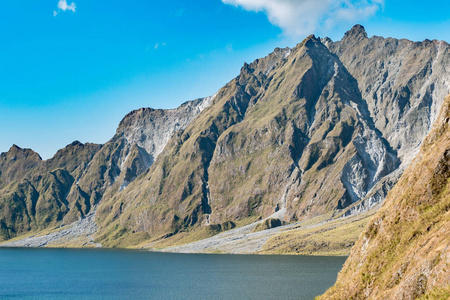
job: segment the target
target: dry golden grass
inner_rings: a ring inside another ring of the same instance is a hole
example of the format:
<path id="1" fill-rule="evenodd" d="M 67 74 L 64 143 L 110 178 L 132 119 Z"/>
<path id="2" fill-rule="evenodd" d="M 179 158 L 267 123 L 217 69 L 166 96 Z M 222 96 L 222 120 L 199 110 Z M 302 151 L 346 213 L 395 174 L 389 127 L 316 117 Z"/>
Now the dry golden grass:
<path id="1" fill-rule="evenodd" d="M 314 227 L 310 227 L 314 222 L 308 219 L 308 222 L 302 223 L 300 228 L 281 233 L 269 239 L 264 246 L 261 253 L 268 254 L 292 254 L 315 255 L 331 255 L 344 256 L 350 254 L 350 250 L 356 241 L 366 225 L 375 212 L 371 211 L 361 215 L 334 220 Z"/>
<path id="2" fill-rule="evenodd" d="M 322 298 L 327 299 L 403 299 L 448 299 L 449 293 L 448 284 L 450 280 L 450 255 L 449 251 L 450 239 L 450 133 L 449 125 L 450 115 L 450 97 L 447 97 L 439 117 L 432 131 L 426 138 L 418 155 L 389 195 L 382 208 L 370 222 L 364 231 L 339 275 L 337 282 Z"/>

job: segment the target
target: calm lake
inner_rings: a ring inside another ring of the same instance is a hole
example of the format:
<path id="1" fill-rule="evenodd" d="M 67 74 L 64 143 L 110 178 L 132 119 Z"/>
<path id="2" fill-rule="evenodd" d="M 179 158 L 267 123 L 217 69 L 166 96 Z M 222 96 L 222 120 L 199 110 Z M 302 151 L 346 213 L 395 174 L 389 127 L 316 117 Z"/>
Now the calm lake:
<path id="1" fill-rule="evenodd" d="M 0 249 L 0 298 L 57 299 L 216 299 L 312 299 L 333 285 L 346 257 L 280 256 L 176 254 L 120 250 L 25 249 L 9 249 Z"/>

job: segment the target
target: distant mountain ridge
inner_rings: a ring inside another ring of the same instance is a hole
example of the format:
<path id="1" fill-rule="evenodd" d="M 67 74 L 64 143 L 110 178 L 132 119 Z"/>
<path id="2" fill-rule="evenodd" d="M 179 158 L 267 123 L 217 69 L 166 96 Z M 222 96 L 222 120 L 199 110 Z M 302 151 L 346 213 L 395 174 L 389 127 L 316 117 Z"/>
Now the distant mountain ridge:
<path id="1" fill-rule="evenodd" d="M 68 224 L 84 216 L 97 206 L 96 221 L 99 228 L 96 240 L 106 246 L 136 246 L 181 234 L 197 239 L 237 226 L 248 224 L 262 218 L 277 218 L 284 222 L 304 220 L 321 215 L 337 216 L 354 214 L 370 209 L 382 201 L 416 153 L 435 119 L 446 95 L 450 92 L 450 65 L 449 44 L 437 41 L 416 42 L 377 37 L 368 38 L 363 26 L 357 25 L 347 32 L 341 41 L 335 42 L 310 36 L 293 48 L 278 48 L 267 56 L 242 67 L 240 74 L 221 89 L 214 96 L 189 102 L 174 110 L 141 109 L 128 114 L 120 124 L 115 136 L 107 144 L 93 146 L 89 156 L 79 159 L 78 170 L 67 171 L 63 162 L 51 166 L 62 168 L 60 177 L 69 172 L 67 184 L 62 184 L 58 208 L 48 216 L 54 220 L 38 226 L 18 227 L 17 216 L 27 216 L 32 219 L 33 211 L 18 208 L 14 217 L 5 211 L 19 201 L 26 203 L 31 196 L 23 192 L 19 182 L 31 174 L 53 171 L 48 168 L 36 173 L 37 163 L 32 155 L 12 169 L 11 164 L 0 164 L 0 172 L 15 181 L 8 186 L 0 181 L 0 204 L 5 208 L 0 215 L 0 222 L 4 240 L 31 230 L 40 230 L 60 222 Z M 38 191 L 39 195 L 53 189 L 56 184 L 47 189 Z"/>
<path id="2" fill-rule="evenodd" d="M 75 142 L 58 151 L 51 159 L 43 161 L 39 155 L 30 149 L 22 149 L 15 145 L 6 153 L 0 155 L 0 217 L 0 233 L 5 240 L 29 231 L 37 231 L 63 224 L 69 224 L 87 215 L 106 193 L 114 193 L 122 189 L 148 168 L 170 138 L 173 132 L 184 127 L 202 110 L 211 102 L 212 96 L 185 103 L 176 109 L 167 110 L 141 109 L 130 112 L 121 122 L 114 137 L 104 145 Z"/>

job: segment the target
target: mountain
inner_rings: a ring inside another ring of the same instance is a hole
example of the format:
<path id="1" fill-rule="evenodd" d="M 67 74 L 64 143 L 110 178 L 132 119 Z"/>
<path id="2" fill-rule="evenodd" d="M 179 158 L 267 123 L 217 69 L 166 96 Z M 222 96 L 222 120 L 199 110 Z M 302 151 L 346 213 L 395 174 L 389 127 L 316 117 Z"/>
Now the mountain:
<path id="1" fill-rule="evenodd" d="M 348 162 L 357 155 L 357 140 L 361 145 L 360 150 L 367 163 L 374 166 L 374 177 L 368 180 L 367 187 L 380 177 L 393 171 L 398 164 L 396 156 L 386 146 L 382 136 L 373 130 L 358 109 L 362 100 L 354 83 L 345 68 L 320 40 L 312 36 L 290 51 L 281 49 L 268 56 L 242 68 L 240 75 L 219 91 L 211 106 L 196 118 L 184 131 L 173 138 L 164 151 L 145 175 L 131 184 L 127 189 L 99 206 L 99 217 L 107 221 L 101 230 L 110 228 L 121 231 L 122 237 L 143 232 L 154 238 L 187 230 L 194 226 L 248 222 L 277 213 L 285 221 L 289 222 L 348 206 L 357 197 L 354 191 L 346 190 L 344 186 L 348 176 L 343 173 Z M 368 143 L 376 144 L 379 156 L 370 156 L 364 146 Z M 115 233 L 111 231 L 112 243 L 120 242 Z M 99 239 L 102 243 L 108 245 L 108 240 Z"/>
<path id="2" fill-rule="evenodd" d="M 59 225 L 70 209 L 68 198 L 76 180 L 86 169 L 89 162 L 102 146 L 94 144 L 82 144 L 77 141 L 60 150 L 59 150 L 53 158 L 44 162 L 39 155 L 30 149 L 22 149 L 14 144 L 8 152 L 0 154 L 0 238 L 7 239 L 14 237 L 19 234 Z"/>
<path id="3" fill-rule="evenodd" d="M 450 243 L 450 197 L 449 188 L 450 166 L 450 95 L 444 103 L 439 116 L 432 131 L 423 142 L 420 152 L 402 176 L 399 182 L 390 193 L 381 209 L 370 222 L 354 247 L 339 276 L 336 285 L 323 296 L 324 299 L 415 299 L 422 297 L 426 299 L 448 299 L 450 295 L 450 273 L 448 269 L 450 262 L 450 254 L 448 250 Z"/>
<path id="4" fill-rule="evenodd" d="M 141 239 L 156 240 L 179 233 L 197 231 L 215 232 L 250 223 L 262 218 L 275 217 L 285 222 L 299 221 L 325 214 L 353 213 L 368 209 L 381 201 L 398 178 L 403 166 L 410 162 L 407 154 L 416 152 L 417 144 L 403 142 L 413 136 L 420 143 L 429 129 L 435 112 L 431 108 L 440 106 L 439 91 L 448 90 L 448 73 L 444 71 L 448 64 L 448 44 L 436 41 L 419 43 L 407 42 L 391 50 L 385 39 L 375 37 L 370 40 L 361 26 L 355 26 L 341 41 L 335 43 L 310 36 L 293 49 L 277 49 L 268 56 L 243 66 L 239 75 L 218 92 L 212 104 L 185 129 L 172 139 L 150 170 L 121 193 L 101 203 L 98 216 L 102 219 L 99 240 L 103 245 L 122 246 Z M 381 78 L 373 71 L 372 88 L 381 93 L 379 98 L 391 103 L 391 107 L 403 106 L 405 121 L 389 110 L 391 121 L 402 127 L 404 139 L 388 141 L 393 135 L 390 126 L 376 126 L 382 112 L 374 111 L 372 103 L 361 90 L 365 85 L 366 75 L 378 61 L 386 61 L 387 71 L 379 70 Z M 431 54 L 429 61 L 392 66 L 396 70 L 388 74 L 396 56 L 402 55 L 406 59 Z M 359 64 L 347 58 L 348 48 L 354 48 L 356 44 L 369 44 L 359 56 L 351 55 Z M 412 127 L 404 125 L 409 115 L 418 115 Z M 402 82 L 409 83 L 410 94 L 400 93 Z M 381 58 L 374 58 L 374 49 L 385 48 Z M 429 71 L 443 76 L 428 76 Z M 396 96 L 387 96 L 382 91 Z"/>
<path id="5" fill-rule="evenodd" d="M 55 219 L 68 225 L 94 211 L 98 231 L 94 241 L 108 247 L 159 247 L 159 242 L 173 244 L 201 239 L 231 229 L 263 220 L 266 227 L 310 220 L 326 220 L 355 215 L 378 207 L 417 151 L 438 113 L 444 98 L 449 92 L 449 44 L 438 41 L 415 42 L 377 37 L 368 38 L 363 26 L 356 25 L 340 41 L 334 42 L 327 38 L 321 39 L 312 35 L 293 48 L 277 48 L 270 55 L 243 66 L 238 76 L 218 91 L 214 96 L 190 102 L 170 111 L 143 109 L 129 113 L 120 124 L 115 136 L 95 152 L 68 184 L 70 189 L 61 206 L 64 210 Z M 32 161 L 23 160 L 18 172 L 10 172 L 16 183 L 29 175 L 22 170 L 35 169 Z M 26 231 L 12 231 L 11 219 L 5 219 L 4 225 L 11 233 L 5 239 Z M 21 195 L 17 199 L 28 199 L 27 195 Z M 2 187 L 0 203 L 4 202 Z"/>
<path id="6" fill-rule="evenodd" d="M 92 212 L 105 194 L 117 192 L 149 167 L 155 158 L 162 150 L 174 131 L 184 128 L 188 123 L 210 103 L 212 96 L 185 103 L 176 109 L 166 110 L 142 109 L 130 112 L 121 122 L 114 137 L 104 145 L 84 144 L 77 141 L 58 151 L 51 159 L 43 161 L 39 155 L 30 149 L 22 149 L 15 145 L 6 153 L 0 154 L 0 239 L 6 240 L 21 234 L 72 223 Z"/>

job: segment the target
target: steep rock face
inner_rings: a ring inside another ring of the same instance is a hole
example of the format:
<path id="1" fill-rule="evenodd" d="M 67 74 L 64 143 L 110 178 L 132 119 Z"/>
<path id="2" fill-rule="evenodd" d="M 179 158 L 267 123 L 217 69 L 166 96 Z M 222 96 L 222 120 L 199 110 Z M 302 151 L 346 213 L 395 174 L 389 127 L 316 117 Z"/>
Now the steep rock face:
<path id="1" fill-rule="evenodd" d="M 368 225 L 356 244 L 338 277 L 337 283 L 324 295 L 322 299 L 414 299 L 427 295 L 437 299 L 447 299 L 450 295 L 450 250 L 450 195 L 449 191 L 450 165 L 450 97 L 447 97 L 433 130 L 427 137 L 422 146 L 420 152 L 403 175 L 398 183 L 390 193 L 381 209 Z"/>
<path id="2" fill-rule="evenodd" d="M 114 139 L 123 138 L 129 144 L 135 144 L 146 151 L 153 159 L 159 155 L 171 137 L 174 132 L 184 129 L 202 110 L 209 106 L 214 96 L 202 98 L 184 103 L 178 108 L 169 110 L 144 108 L 130 112 L 120 123 Z"/>
<path id="3" fill-rule="evenodd" d="M 450 47 L 445 41 L 427 40 L 420 42 L 414 42 L 404 39 L 385 38 L 376 36 L 368 38 L 363 26 L 357 25 L 347 32 L 342 40 L 334 43 L 327 43 L 330 50 L 337 55 L 349 72 L 356 80 L 371 117 L 376 127 L 389 142 L 393 150 L 397 151 L 400 159 L 407 165 L 415 155 L 423 139 L 430 129 L 437 116 L 443 100 L 450 91 Z"/>
<path id="4" fill-rule="evenodd" d="M 361 200 L 346 211 L 344 215 L 349 215 L 369 209 L 383 200 L 388 190 L 395 184 L 402 172 L 417 152 L 422 141 L 436 118 L 444 98 L 450 91 L 450 46 L 444 41 L 435 41 L 413 42 L 409 40 L 377 37 L 368 38 L 363 26 L 357 25 L 347 32 L 342 40 L 334 43 L 328 39 L 322 39 L 331 52 L 335 53 L 356 81 L 363 100 L 362 110 L 366 112 L 366 117 L 388 142 L 388 147 L 396 153 L 401 162 L 400 170 L 391 174 L 381 182 L 366 196 L 360 197 Z"/>

